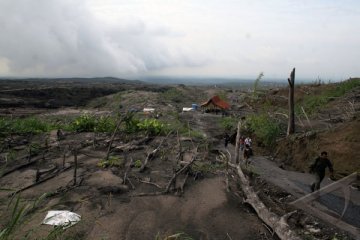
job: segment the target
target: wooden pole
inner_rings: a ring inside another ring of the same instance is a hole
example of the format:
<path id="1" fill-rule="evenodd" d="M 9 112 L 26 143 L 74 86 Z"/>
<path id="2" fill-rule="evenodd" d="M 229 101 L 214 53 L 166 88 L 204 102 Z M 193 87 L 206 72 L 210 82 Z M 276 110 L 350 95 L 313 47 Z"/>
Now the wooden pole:
<path id="1" fill-rule="evenodd" d="M 65 168 L 66 154 L 66 147 L 64 146 L 63 156 L 62 167 Z"/>
<path id="2" fill-rule="evenodd" d="M 235 161 L 238 165 L 240 159 L 240 155 L 239 151 L 240 147 L 240 137 L 241 131 L 240 133 L 241 123 L 241 119 L 238 123 L 237 128 L 236 142 L 235 149 Z"/>
<path id="3" fill-rule="evenodd" d="M 289 97 L 288 101 L 289 105 L 289 120 L 288 124 L 287 135 L 293 134 L 295 131 L 295 123 L 294 104 L 294 89 L 295 73 L 295 69 L 294 67 L 290 75 L 290 78 L 288 78 L 289 88 Z"/>
<path id="4" fill-rule="evenodd" d="M 76 185 L 77 181 L 77 150 L 75 147 L 74 152 L 74 175 L 73 177 L 74 181 L 74 185 Z"/>

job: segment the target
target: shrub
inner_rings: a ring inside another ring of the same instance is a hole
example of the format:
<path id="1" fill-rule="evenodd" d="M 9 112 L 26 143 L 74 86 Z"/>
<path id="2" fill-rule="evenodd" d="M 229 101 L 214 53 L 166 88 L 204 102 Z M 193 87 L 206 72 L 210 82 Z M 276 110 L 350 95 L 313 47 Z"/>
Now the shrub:
<path id="1" fill-rule="evenodd" d="M 150 135 L 158 135 L 165 132 L 165 128 L 164 124 L 160 123 L 157 119 L 145 119 L 137 124 L 138 129 L 145 132 Z"/>
<path id="2" fill-rule="evenodd" d="M 112 167 L 123 167 L 124 165 L 124 159 L 117 157 L 114 156 L 110 156 L 108 160 L 103 159 L 96 165 L 103 168 Z"/>
<path id="3" fill-rule="evenodd" d="M 130 133 L 134 133 L 139 131 L 139 129 L 138 125 L 140 122 L 140 120 L 136 118 L 132 115 L 129 115 L 125 120 L 125 132 Z"/>
<path id="4" fill-rule="evenodd" d="M 269 116 L 265 114 L 262 114 L 258 115 L 252 115 L 247 118 L 247 124 L 252 132 L 254 132 L 257 137 L 265 146 L 269 147 L 273 147 L 276 141 L 276 138 L 280 135 L 281 131 L 279 123 L 269 117 Z"/>
<path id="5" fill-rule="evenodd" d="M 96 124 L 94 131 L 99 132 L 112 132 L 115 130 L 116 126 L 116 119 L 108 116 L 101 116 L 101 117 L 97 119 Z"/>
<path id="6" fill-rule="evenodd" d="M 232 117 L 223 117 L 225 118 L 221 118 L 220 123 L 221 127 L 226 131 L 228 131 L 232 129 L 236 128 L 237 123 L 237 119 L 236 119 Z"/>
<path id="7" fill-rule="evenodd" d="M 137 168 L 140 168 L 142 165 L 141 159 L 140 161 L 139 159 L 134 162 L 134 166 Z"/>
<path id="8" fill-rule="evenodd" d="M 71 130 L 78 132 L 110 132 L 114 131 L 114 130 L 116 126 L 116 119 L 112 117 L 106 116 L 97 117 L 93 115 L 87 114 L 83 114 L 75 119 L 71 124 Z"/>
<path id="9" fill-rule="evenodd" d="M 72 129 L 77 132 L 93 132 L 96 125 L 96 120 L 95 116 L 87 114 L 83 114 L 75 119 L 72 123 Z"/>

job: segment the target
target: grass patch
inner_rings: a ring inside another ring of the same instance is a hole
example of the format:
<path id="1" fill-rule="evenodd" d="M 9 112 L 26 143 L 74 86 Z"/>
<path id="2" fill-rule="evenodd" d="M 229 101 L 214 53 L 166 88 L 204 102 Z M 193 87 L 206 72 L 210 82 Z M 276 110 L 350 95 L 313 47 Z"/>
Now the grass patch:
<path id="1" fill-rule="evenodd" d="M 118 157 L 114 156 L 110 156 L 108 160 L 104 159 L 103 159 L 96 165 L 99 167 L 104 168 L 113 167 L 117 167 L 121 168 L 125 166 L 124 165 L 125 163 L 123 158 Z"/>
<path id="2" fill-rule="evenodd" d="M 102 116 L 98 117 L 90 114 L 83 114 L 75 119 L 70 125 L 70 130 L 72 130 L 78 132 L 112 132 L 115 130 L 116 126 L 116 121 L 117 121 L 115 117 L 107 116 Z"/>
<path id="3" fill-rule="evenodd" d="M 20 197 L 20 195 L 16 195 L 18 196 L 9 201 L 8 208 L 9 211 L 8 216 L 8 220 L 0 231 L 0 240 L 7 240 L 14 239 L 14 235 L 17 230 L 19 229 L 21 224 L 25 221 L 26 221 L 27 217 L 41 205 L 46 197 L 47 197 L 47 193 L 45 193 L 39 197 L 32 203 L 27 202 L 23 202 Z M 27 235 L 28 235 L 32 232 L 28 232 Z M 13 203 L 13 199 L 15 199 L 15 202 Z M 48 239 L 50 238 L 46 238 L 44 239 Z"/>
<path id="4" fill-rule="evenodd" d="M 186 98 L 186 97 L 183 92 L 179 90 L 176 88 L 171 88 L 161 93 L 159 96 L 160 99 L 164 99 L 170 102 L 180 103 L 183 102 L 184 98 Z"/>
<path id="5" fill-rule="evenodd" d="M 1 117 L 0 120 L 0 137 L 3 137 L 8 136 L 12 134 L 37 134 L 41 133 L 48 132 L 57 128 L 57 125 L 47 121 L 45 121 L 39 118 L 33 117 L 23 118 L 19 118 L 13 119 Z"/>
<path id="6" fill-rule="evenodd" d="M 315 113 L 321 108 L 322 108 L 329 102 L 333 100 L 344 95 L 350 91 L 355 88 L 360 87 L 360 78 L 355 78 L 357 79 L 352 79 L 342 82 L 329 86 L 329 88 L 321 93 L 322 94 L 313 95 L 309 95 L 305 97 L 304 98 L 301 102 L 296 103 L 296 105 L 295 110 L 297 115 L 303 115 L 303 113 L 301 109 L 301 107 L 303 107 L 307 114 L 311 115 Z"/>

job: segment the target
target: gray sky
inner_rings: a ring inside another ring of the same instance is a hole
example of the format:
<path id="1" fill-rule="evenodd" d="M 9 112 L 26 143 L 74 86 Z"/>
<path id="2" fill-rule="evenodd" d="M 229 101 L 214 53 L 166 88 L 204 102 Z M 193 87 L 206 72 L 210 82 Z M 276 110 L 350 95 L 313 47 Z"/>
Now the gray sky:
<path id="1" fill-rule="evenodd" d="M 354 0 L 222 0 L 0 0 L 0 76 L 35 77 L 63 77 L 80 76 L 85 77 L 100 76 L 131 77 L 151 75 L 234 77 L 255 78 L 261 71 L 269 78 L 287 78 L 293 66 L 297 68 L 297 77 L 315 79 L 319 77 L 324 80 L 339 80 L 360 75 L 360 0 Z"/>

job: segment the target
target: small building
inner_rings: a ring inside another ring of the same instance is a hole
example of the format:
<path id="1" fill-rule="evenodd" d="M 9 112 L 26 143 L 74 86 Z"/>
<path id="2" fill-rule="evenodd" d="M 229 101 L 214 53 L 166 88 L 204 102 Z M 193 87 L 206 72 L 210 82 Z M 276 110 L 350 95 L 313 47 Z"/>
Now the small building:
<path id="1" fill-rule="evenodd" d="M 209 99 L 208 101 L 201 104 L 201 108 L 206 112 L 220 112 L 224 113 L 226 110 L 230 109 L 230 105 L 219 97 L 219 96 L 216 95 Z"/>

